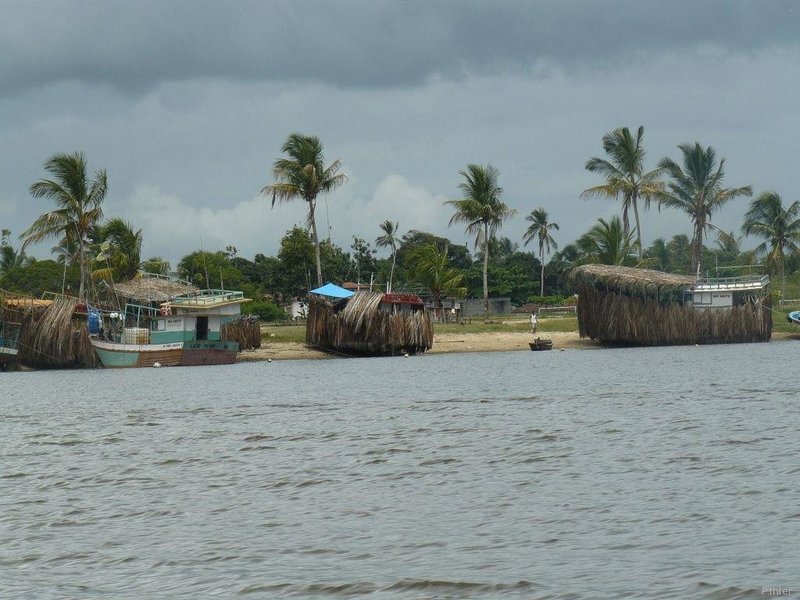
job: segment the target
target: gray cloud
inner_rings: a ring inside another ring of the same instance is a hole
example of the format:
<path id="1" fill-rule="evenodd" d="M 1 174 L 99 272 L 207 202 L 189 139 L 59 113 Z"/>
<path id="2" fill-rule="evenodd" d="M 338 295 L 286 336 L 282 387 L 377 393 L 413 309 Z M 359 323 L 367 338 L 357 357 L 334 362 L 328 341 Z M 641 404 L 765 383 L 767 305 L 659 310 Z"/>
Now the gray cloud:
<path id="1" fill-rule="evenodd" d="M 778 44 L 798 44 L 800 9 L 794 0 L 777 0 L 772 2 L 675 0 L 667 2 L 633 0 L 566 2 L 489 1 L 392 2 L 359 1 L 276 1 L 198 2 L 190 0 L 110 2 L 97 0 L 80 2 L 3 2 L 0 26 L 0 94 L 68 81 L 111 85 L 141 92 L 161 82 L 201 78 L 266 81 L 316 81 L 343 87 L 392 87 L 423 84 L 432 76 L 460 79 L 467 75 L 536 70 L 550 64 L 573 68 L 644 61 L 666 51 L 684 51 L 689 46 L 707 44 L 747 52 Z"/>
<path id="2" fill-rule="evenodd" d="M 29 197 L 28 186 L 43 175 L 42 163 L 55 152 L 85 151 L 92 169 L 107 168 L 110 182 L 105 214 L 124 217 L 145 230 L 144 254 L 161 254 L 172 261 L 202 246 L 212 251 L 234 243 L 244 256 L 276 252 L 281 234 L 304 217 L 302 204 L 272 208 L 256 193 L 270 180 L 269 169 L 288 133 L 295 130 L 320 135 L 330 160 L 341 157 L 350 180 L 329 201 L 333 241 L 348 248 L 352 234 L 374 240 L 378 223 L 387 218 L 466 242 L 462 230 L 447 227 L 448 214 L 441 201 L 458 193 L 459 171 L 470 161 L 498 166 L 507 201 L 520 212 L 501 232 L 520 243 L 527 212 L 542 205 L 560 225 L 559 245 L 571 242 L 596 220 L 619 212 L 616 203 L 578 200 L 579 192 L 597 181 L 582 166 L 590 156 L 601 154 L 601 135 L 616 127 L 645 125 L 649 165 L 666 155 L 677 157 L 676 144 L 698 140 L 727 158 L 728 184 L 778 190 L 788 200 L 798 199 L 793 159 L 800 122 L 800 50 L 794 36 L 794 3 L 499 2 L 319 3 L 80 3 L 5 3 L 0 12 L 14 18 L 0 23 L 0 225 L 20 234 L 48 204 Z M 644 240 L 690 232 L 687 219 L 676 212 L 652 210 L 643 217 Z M 738 229 L 746 203 L 728 206 L 713 220 L 726 229 Z M 45 257 L 52 243 L 31 250 Z"/>

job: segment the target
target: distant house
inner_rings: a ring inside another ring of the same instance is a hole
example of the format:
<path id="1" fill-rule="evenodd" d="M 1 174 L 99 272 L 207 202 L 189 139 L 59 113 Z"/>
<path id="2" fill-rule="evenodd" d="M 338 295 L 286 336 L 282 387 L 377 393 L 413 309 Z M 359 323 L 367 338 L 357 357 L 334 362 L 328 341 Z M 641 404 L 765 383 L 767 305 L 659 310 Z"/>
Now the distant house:
<path id="1" fill-rule="evenodd" d="M 463 317 L 484 316 L 484 303 L 482 298 L 470 298 L 461 301 L 461 313 Z M 512 305 L 510 297 L 489 297 L 489 313 L 492 315 L 507 315 L 511 314 Z"/>
<path id="2" fill-rule="evenodd" d="M 286 304 L 282 307 L 291 320 L 304 319 L 308 317 L 308 303 L 300 300 L 293 300 L 290 304 Z"/>

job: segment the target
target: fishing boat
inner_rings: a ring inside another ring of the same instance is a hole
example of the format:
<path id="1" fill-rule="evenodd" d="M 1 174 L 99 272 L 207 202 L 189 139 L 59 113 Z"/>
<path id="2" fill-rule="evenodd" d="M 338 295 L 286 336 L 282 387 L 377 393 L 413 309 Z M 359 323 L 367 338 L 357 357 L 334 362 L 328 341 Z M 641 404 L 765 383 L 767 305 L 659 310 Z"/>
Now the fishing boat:
<path id="1" fill-rule="evenodd" d="M 536 337 L 533 342 L 529 342 L 530 349 L 533 351 L 541 351 L 552 350 L 553 344 L 552 340 L 548 338 Z"/>
<path id="2" fill-rule="evenodd" d="M 800 311 L 791 311 L 787 316 L 787 320 L 791 323 L 796 325 L 800 325 Z"/>
<path id="3" fill-rule="evenodd" d="M 240 343 L 222 339 L 221 330 L 225 324 L 239 319 L 241 315 L 241 304 L 249 301 L 242 292 L 214 289 L 207 289 L 174 296 L 165 302 L 145 304 L 128 303 L 122 312 L 90 310 L 88 320 L 91 342 L 102 365 L 109 368 L 130 367 L 183 366 L 229 364 L 235 362 Z"/>
<path id="4" fill-rule="evenodd" d="M 16 361 L 18 352 L 18 345 L 20 328 L 20 324 L 11 322 L 4 320 L 0 320 L 0 370 L 6 370 L 10 364 Z"/>

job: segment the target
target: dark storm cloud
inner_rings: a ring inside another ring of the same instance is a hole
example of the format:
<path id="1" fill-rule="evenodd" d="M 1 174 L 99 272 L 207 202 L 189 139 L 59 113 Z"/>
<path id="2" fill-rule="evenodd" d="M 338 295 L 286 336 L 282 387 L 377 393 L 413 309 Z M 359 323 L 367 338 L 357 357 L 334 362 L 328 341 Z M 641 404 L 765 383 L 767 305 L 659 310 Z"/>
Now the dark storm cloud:
<path id="1" fill-rule="evenodd" d="M 163 2 L 140 1 L 122 2 L 3 2 L 0 24 L 0 94 L 66 81 L 109 84 L 122 89 L 145 89 L 164 81 L 206 78 L 291 81 L 310 80 L 345 87 L 387 87 L 420 84 L 433 75 L 456 79 L 467 73 L 527 70 L 552 63 L 566 68 L 645 60 L 652 55 L 706 43 L 729 49 L 746 51 L 774 44 L 797 44 L 800 21 L 800 4 L 795 0 L 780 0 L 769 2 L 672 0 L 664 2 L 634 0 L 616 1 L 603 0 L 575 2 L 415 1 L 196 2 L 186 0 Z"/>

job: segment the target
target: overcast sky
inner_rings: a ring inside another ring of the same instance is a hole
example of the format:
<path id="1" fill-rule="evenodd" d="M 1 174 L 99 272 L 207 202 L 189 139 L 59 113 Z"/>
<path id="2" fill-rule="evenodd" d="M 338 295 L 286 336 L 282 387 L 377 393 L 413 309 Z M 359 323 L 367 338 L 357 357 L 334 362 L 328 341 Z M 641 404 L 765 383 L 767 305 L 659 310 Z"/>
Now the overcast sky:
<path id="1" fill-rule="evenodd" d="M 195 249 L 219 250 L 232 243 L 243 257 L 276 253 L 282 233 L 305 220 L 304 202 L 271 207 L 258 191 L 271 181 L 271 167 L 289 133 L 298 132 L 320 136 L 328 162 L 340 158 L 349 181 L 327 199 L 332 240 L 348 249 L 354 235 L 373 241 L 383 219 L 399 220 L 401 232 L 421 228 L 465 243 L 463 229 L 446 226 L 451 212 L 442 202 L 459 196 L 460 171 L 469 163 L 492 164 L 499 170 L 505 201 L 519 212 L 500 232 L 521 244 L 527 213 L 542 206 L 562 228 L 555 239 L 563 247 L 588 229 L 596 219 L 620 213 L 617 202 L 579 199 L 580 191 L 601 181 L 583 168 L 587 158 L 602 155 L 601 137 L 615 127 L 644 125 L 648 168 L 665 155 L 678 159 L 677 144 L 698 141 L 726 159 L 727 186 L 752 185 L 756 193 L 774 188 L 787 201 L 800 199 L 797 164 L 800 127 L 800 1 L 599 0 L 595 1 L 380 1 L 74 1 L 0 0 L 0 225 L 18 235 L 52 205 L 29 196 L 29 184 L 46 175 L 41 164 L 54 153 L 84 151 L 92 171 L 104 167 L 110 179 L 104 214 L 123 217 L 144 232 L 144 256 L 160 255 L 173 262 Z M 691 231 L 685 215 L 653 209 L 642 219 L 644 241 Z M 722 227 L 739 229 L 747 200 L 736 200 L 712 220 Z M 328 230 L 324 199 L 317 216 L 321 235 Z M 54 242 L 31 249 L 32 254 L 45 258 Z"/>

